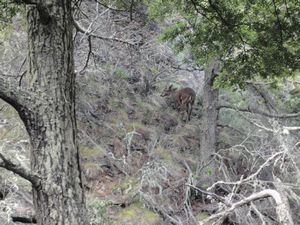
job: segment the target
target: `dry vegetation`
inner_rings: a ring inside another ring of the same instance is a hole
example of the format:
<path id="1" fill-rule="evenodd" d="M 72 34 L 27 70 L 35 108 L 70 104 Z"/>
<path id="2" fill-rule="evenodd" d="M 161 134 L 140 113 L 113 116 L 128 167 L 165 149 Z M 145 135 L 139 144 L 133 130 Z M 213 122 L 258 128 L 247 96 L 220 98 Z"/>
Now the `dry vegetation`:
<path id="1" fill-rule="evenodd" d="M 223 106 L 220 111 L 219 122 L 218 152 L 212 156 L 211 161 L 202 163 L 198 157 L 201 131 L 201 102 L 202 72 L 182 63 L 172 52 L 167 44 L 159 43 L 157 39 L 163 26 L 148 20 L 145 7 L 139 7 L 133 12 L 131 21 L 129 12 L 118 12 L 89 1 L 82 1 L 81 10 L 76 12 L 75 18 L 79 25 L 85 32 L 77 32 L 75 39 L 76 50 L 77 94 L 77 110 L 80 144 L 86 180 L 87 202 L 92 224 L 140 225 L 181 224 L 220 224 L 263 225 L 300 224 L 299 171 L 299 121 L 297 117 L 285 118 L 273 118 L 250 112 L 252 108 L 264 110 L 267 108 L 264 98 L 251 90 L 233 92 L 223 91 L 219 99 Z M 31 217 L 33 213 L 29 185 L 20 179 L 1 169 L 0 212 L 1 224 L 13 224 L 11 216 L 21 215 Z M 1 101 L 0 110 L 0 152 L 7 151 L 17 162 L 28 165 L 28 144 L 24 129 L 15 112 Z M 1 60 L 0 71 L 7 74 L 19 74 L 9 79 L 18 79 L 26 86 L 26 77 L 23 73 L 26 69 L 23 63 L 26 58 L 21 47 L 26 42 L 24 32 L 19 26 L 24 22 L 20 15 L 9 35 L 1 40 Z M 179 86 L 190 86 L 197 90 L 198 94 L 191 121 L 187 123 L 181 121 L 176 111 L 169 107 L 160 94 L 165 85 L 171 82 Z M 300 92 L 291 80 L 272 93 L 280 115 L 284 115 L 285 109 L 294 95 L 288 94 L 291 90 Z M 198 177 L 212 175 L 202 173 L 202 169 L 209 163 L 214 163 L 217 170 L 216 182 L 211 185 L 198 182 Z"/>

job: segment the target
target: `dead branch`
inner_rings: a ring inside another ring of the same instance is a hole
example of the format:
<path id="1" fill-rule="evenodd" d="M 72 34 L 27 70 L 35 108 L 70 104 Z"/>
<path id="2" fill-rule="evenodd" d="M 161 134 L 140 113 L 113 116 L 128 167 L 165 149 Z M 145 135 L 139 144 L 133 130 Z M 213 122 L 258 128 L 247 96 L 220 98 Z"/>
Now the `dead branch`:
<path id="1" fill-rule="evenodd" d="M 249 181 L 255 178 L 263 169 L 264 168 L 269 165 L 270 162 L 276 158 L 284 153 L 284 151 L 280 151 L 282 152 L 276 152 L 278 153 L 274 154 L 270 157 L 259 167 L 257 171 L 246 178 L 238 181 L 232 182 L 218 181 L 213 184 L 213 185 L 206 189 L 208 190 L 208 191 L 213 189 L 214 188 L 218 185 L 220 184 L 237 185 L 241 185 L 241 184 Z"/>
<path id="2" fill-rule="evenodd" d="M 210 196 L 216 200 L 223 203 L 228 206 L 232 206 L 230 204 L 229 205 L 227 201 L 226 203 L 226 199 L 223 197 L 216 194 L 215 193 L 206 191 L 199 188 L 193 185 L 187 184 L 186 185 L 206 195 Z"/>
<path id="3" fill-rule="evenodd" d="M 221 224 L 226 217 L 236 209 L 256 200 L 269 197 L 272 197 L 275 202 L 276 206 L 275 206 L 278 218 L 280 222 L 280 224 L 285 225 L 292 225 L 294 224 L 292 218 L 290 214 L 289 207 L 285 204 L 284 203 L 280 194 L 275 190 L 270 189 L 266 189 L 257 193 L 254 193 L 248 197 L 245 198 L 240 201 L 234 203 L 228 208 L 223 211 L 213 215 L 199 222 L 199 225 L 210 225 L 215 224 L 213 225 Z"/>

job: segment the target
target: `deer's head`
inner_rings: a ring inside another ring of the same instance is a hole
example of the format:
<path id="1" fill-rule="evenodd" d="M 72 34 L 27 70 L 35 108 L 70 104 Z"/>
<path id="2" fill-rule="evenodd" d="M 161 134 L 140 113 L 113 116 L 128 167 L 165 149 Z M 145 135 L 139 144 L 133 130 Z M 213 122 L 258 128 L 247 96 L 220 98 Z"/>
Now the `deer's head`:
<path id="1" fill-rule="evenodd" d="M 172 83 L 170 86 L 165 88 L 162 93 L 161 96 L 164 97 L 170 96 L 176 92 L 177 88 L 173 87 Z"/>

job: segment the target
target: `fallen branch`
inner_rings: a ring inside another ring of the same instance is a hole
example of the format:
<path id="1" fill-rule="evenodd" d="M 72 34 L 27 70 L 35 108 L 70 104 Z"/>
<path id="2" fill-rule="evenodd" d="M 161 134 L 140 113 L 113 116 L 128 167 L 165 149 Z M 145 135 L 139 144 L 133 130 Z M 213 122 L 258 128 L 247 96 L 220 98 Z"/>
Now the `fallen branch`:
<path id="1" fill-rule="evenodd" d="M 243 199 L 242 200 L 232 204 L 231 207 L 228 208 L 223 211 L 213 215 L 199 222 L 199 225 L 221 224 L 226 217 L 236 209 L 256 200 L 264 198 L 271 197 L 273 198 L 276 204 L 275 209 L 276 207 L 276 211 L 280 224 L 283 225 L 292 225 L 294 224 L 292 218 L 290 214 L 289 207 L 285 205 L 280 194 L 275 190 L 270 189 L 266 189 L 257 193 L 255 193 Z M 219 221 L 216 224 L 215 221 Z"/>

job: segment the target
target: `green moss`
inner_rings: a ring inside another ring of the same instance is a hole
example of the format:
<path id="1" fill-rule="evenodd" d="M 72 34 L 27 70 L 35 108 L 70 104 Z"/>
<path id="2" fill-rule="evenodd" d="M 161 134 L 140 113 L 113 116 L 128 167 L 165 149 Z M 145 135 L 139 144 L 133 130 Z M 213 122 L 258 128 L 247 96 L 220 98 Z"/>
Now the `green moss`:
<path id="1" fill-rule="evenodd" d="M 209 217 L 209 214 L 206 212 L 200 212 L 200 213 L 196 215 L 196 219 L 200 221 L 205 219 Z"/>
<path id="2" fill-rule="evenodd" d="M 122 225 L 137 225 L 135 224 L 144 225 L 154 225 L 161 224 L 161 219 L 158 214 L 144 207 L 142 203 L 138 202 L 136 202 L 125 208 L 121 210 L 118 216 L 118 220 L 115 224 Z"/>
<path id="3" fill-rule="evenodd" d="M 91 147 L 86 145 L 84 145 L 83 144 L 79 146 L 79 148 L 80 152 L 83 157 L 84 158 L 89 159 L 87 160 L 92 159 L 98 157 L 102 157 L 106 153 L 104 149 L 100 146 L 95 147 Z"/>

